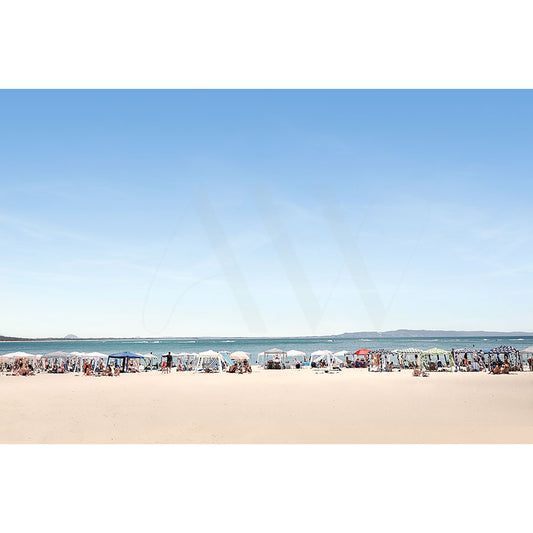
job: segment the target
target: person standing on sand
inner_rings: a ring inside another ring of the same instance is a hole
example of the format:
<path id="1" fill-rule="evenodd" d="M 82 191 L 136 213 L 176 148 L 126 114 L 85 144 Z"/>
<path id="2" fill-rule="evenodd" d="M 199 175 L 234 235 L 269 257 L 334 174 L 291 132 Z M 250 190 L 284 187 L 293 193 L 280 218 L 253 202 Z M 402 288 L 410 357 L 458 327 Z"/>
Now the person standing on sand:
<path id="1" fill-rule="evenodd" d="M 167 363 L 167 372 L 171 373 L 172 363 L 172 356 L 170 350 L 167 356 L 166 355 Z"/>

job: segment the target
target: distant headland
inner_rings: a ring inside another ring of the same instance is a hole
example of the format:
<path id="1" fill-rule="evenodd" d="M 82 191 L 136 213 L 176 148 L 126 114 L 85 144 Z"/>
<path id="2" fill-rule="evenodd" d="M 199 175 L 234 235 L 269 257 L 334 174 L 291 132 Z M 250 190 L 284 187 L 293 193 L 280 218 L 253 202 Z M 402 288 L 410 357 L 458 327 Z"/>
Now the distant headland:
<path id="1" fill-rule="evenodd" d="M 312 336 L 308 336 L 304 335 L 291 337 L 281 336 L 257 337 L 224 337 L 212 336 L 190 337 L 165 336 L 159 337 L 90 337 L 82 338 L 70 333 L 64 337 L 29 338 L 4 336 L 0 336 L 0 342 L 50 341 L 62 341 L 66 340 L 73 341 L 104 340 L 145 340 L 158 339 L 171 340 L 226 339 L 270 338 L 274 339 L 291 338 L 312 338 L 319 339 L 352 338 L 438 338 L 457 337 L 461 338 L 476 337 L 502 337 L 525 336 L 533 336 L 533 332 L 513 331 L 509 332 L 477 331 L 435 330 L 421 330 L 400 329 L 396 330 L 386 331 L 381 332 L 373 331 L 347 332 L 340 334 Z"/>

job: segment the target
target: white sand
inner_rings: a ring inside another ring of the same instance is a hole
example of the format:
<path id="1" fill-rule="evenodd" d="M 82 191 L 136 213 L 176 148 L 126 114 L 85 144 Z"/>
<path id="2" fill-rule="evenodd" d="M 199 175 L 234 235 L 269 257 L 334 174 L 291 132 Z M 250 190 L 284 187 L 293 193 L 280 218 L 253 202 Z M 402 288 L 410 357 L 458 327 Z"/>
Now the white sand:
<path id="1" fill-rule="evenodd" d="M 166 376 L 158 372 L 124 375 L 117 378 L 100 378 L 69 375 L 40 375 L 32 377 L 0 377 L 0 442 L 5 443 L 533 443 L 533 373 L 526 372 L 505 376 L 495 376 L 484 373 L 433 373 L 427 378 L 414 378 L 409 371 L 379 374 L 350 369 L 335 375 L 317 374 L 307 369 L 284 371 L 255 371 L 249 375 L 174 373 Z"/>

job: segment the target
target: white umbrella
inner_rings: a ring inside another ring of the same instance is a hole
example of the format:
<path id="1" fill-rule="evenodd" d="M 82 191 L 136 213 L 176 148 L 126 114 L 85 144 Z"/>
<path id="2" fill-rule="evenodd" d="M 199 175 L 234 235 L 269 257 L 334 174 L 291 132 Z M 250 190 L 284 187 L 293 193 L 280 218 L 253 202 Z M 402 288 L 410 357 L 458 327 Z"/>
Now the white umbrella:
<path id="1" fill-rule="evenodd" d="M 322 357 L 328 355 L 333 355 L 333 352 L 332 352 L 328 350 L 318 350 L 310 354 L 314 357 Z"/>
<path id="2" fill-rule="evenodd" d="M 250 356 L 250 354 L 246 352 L 241 351 L 238 351 L 231 353 L 229 357 L 234 361 L 242 361 L 249 360 Z"/>
<path id="3" fill-rule="evenodd" d="M 533 346 L 531 346 L 521 350 L 520 353 L 523 354 L 533 354 Z"/>
<path id="4" fill-rule="evenodd" d="M 295 350 L 291 350 L 287 352 L 287 356 L 290 357 L 302 357 L 306 356 L 306 353 L 301 351 Z"/>
<path id="5" fill-rule="evenodd" d="M 346 350 L 341 350 L 343 351 L 339 351 L 335 353 L 334 352 L 334 356 L 339 357 L 345 357 L 354 353 Z"/>

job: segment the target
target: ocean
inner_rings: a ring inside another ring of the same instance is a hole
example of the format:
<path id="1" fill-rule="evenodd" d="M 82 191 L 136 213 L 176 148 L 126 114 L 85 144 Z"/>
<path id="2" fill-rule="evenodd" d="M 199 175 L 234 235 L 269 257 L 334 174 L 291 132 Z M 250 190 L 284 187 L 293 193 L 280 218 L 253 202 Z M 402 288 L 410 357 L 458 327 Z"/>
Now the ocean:
<path id="1" fill-rule="evenodd" d="M 106 354 L 127 351 L 143 354 L 161 355 L 170 352 L 184 352 L 195 353 L 210 350 L 231 352 L 241 350 L 250 353 L 252 363 L 256 361 L 258 353 L 271 348 L 279 348 L 286 351 L 294 349 L 306 352 L 308 355 L 317 350 L 326 349 L 336 352 L 342 350 L 355 351 L 361 348 L 374 349 L 381 348 L 388 349 L 407 348 L 411 347 L 423 350 L 435 347 L 448 350 L 466 347 L 485 350 L 502 345 L 511 345 L 520 350 L 533 345 L 533 336 L 515 337 L 500 336 L 502 337 L 449 337 L 419 338 L 413 337 L 364 339 L 366 338 L 311 338 L 307 337 L 216 339 L 141 339 L 119 340 L 65 340 L 10 342 L 0 342 L 0 355 L 11 352 L 22 351 L 35 354 L 42 354 L 56 351 L 73 352 L 100 352 Z"/>

